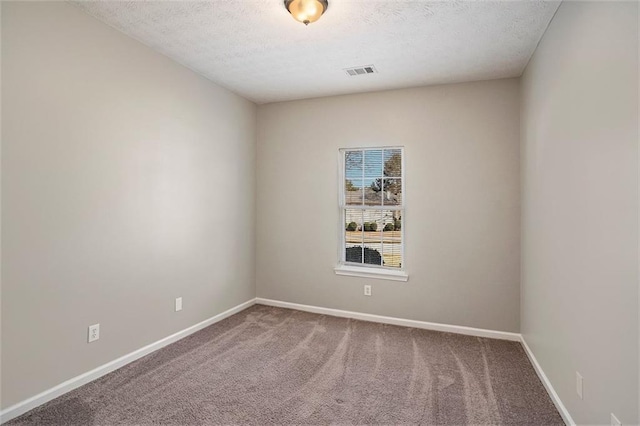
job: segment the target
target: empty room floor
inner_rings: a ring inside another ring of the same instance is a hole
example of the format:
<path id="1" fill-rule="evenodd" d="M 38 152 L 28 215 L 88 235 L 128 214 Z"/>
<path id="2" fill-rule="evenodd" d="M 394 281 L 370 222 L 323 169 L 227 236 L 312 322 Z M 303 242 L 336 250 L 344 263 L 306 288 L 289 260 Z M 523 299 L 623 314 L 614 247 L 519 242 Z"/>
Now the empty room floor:
<path id="1" fill-rule="evenodd" d="M 381 324 L 258 305 L 243 311 L 45 404 L 8 423 L 12 425 L 219 424 L 505 424 L 559 425 L 564 424 L 519 343 Z"/>

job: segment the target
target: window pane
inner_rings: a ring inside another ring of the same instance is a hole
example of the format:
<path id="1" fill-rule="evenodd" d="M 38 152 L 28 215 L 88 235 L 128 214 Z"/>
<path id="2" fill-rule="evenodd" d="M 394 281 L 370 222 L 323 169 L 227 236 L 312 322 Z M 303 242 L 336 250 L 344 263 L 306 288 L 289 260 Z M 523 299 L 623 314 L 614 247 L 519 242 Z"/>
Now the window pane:
<path id="1" fill-rule="evenodd" d="M 402 186 L 401 179 L 396 178 L 390 179 L 385 178 L 383 181 L 383 190 L 382 192 L 384 200 L 383 199 L 384 205 L 402 205 Z"/>
<path id="2" fill-rule="evenodd" d="M 402 177 L 402 157 L 400 149 L 388 149 L 384 151 L 384 177 Z"/>
<path id="3" fill-rule="evenodd" d="M 363 151 L 346 151 L 345 154 L 345 179 L 363 179 Z"/>
<path id="4" fill-rule="evenodd" d="M 396 267 L 400 268 L 402 265 L 402 254 L 401 245 L 402 241 L 401 224 L 401 211 L 391 211 L 387 210 L 382 212 L 383 216 L 382 249 L 383 265 L 387 267 Z"/>
<path id="5" fill-rule="evenodd" d="M 381 178 L 383 174 L 383 150 L 366 150 L 364 153 L 364 173 L 365 185 L 371 185 L 374 179 Z"/>
<path id="6" fill-rule="evenodd" d="M 363 216 L 364 244 L 364 264 L 382 265 L 382 246 L 381 242 L 382 234 L 382 222 L 383 212 L 379 210 L 364 210 Z"/>
<path id="7" fill-rule="evenodd" d="M 363 201 L 363 196 L 362 179 L 348 179 L 348 177 L 345 181 L 345 189 L 344 193 L 345 197 L 345 205 L 362 205 Z"/>
<path id="8" fill-rule="evenodd" d="M 382 202 L 381 179 L 374 180 L 364 188 L 364 201 L 365 205 L 372 206 L 381 206 Z"/>
<path id="9" fill-rule="evenodd" d="M 382 266 L 382 262 L 381 243 L 379 242 L 377 243 L 365 244 L 364 251 L 364 263 L 367 264 L 379 266 Z"/>
<path id="10" fill-rule="evenodd" d="M 345 209 L 345 261 L 347 262 L 362 263 L 363 223 L 363 211 L 354 209 Z"/>
<path id="11" fill-rule="evenodd" d="M 345 262 L 362 264 L 362 252 L 363 248 L 362 245 L 351 245 L 347 244 L 345 250 Z"/>
<path id="12" fill-rule="evenodd" d="M 389 243 L 383 243 L 383 266 L 389 267 L 393 267 L 402 268 L 402 257 L 401 246 L 399 242 Z M 399 231 L 394 231 L 394 233 L 399 233 Z M 400 238 L 398 237 L 398 242 Z"/>

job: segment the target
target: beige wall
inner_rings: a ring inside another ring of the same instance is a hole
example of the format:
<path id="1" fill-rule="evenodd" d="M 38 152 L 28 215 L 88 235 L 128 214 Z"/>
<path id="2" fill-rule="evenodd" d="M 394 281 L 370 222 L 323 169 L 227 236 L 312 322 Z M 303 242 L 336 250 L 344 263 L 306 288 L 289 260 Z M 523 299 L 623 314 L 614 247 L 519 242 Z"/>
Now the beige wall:
<path id="1" fill-rule="evenodd" d="M 2 285 L 2 403 L 3 408 L 255 297 L 254 257 L 255 105 L 225 90 L 76 9 L 66 2 L 22 3 L 2 2 Z M 87 325 L 101 323 L 101 340 L 87 345 Z M 174 313 L 174 297 L 184 297 L 184 311 Z"/>
<path id="2" fill-rule="evenodd" d="M 519 80 L 509 79 L 324 98 L 263 105 L 258 108 L 257 259 L 257 295 L 261 297 L 305 304 L 413 319 L 515 332 L 519 331 L 520 200 L 519 195 Z M 338 254 L 339 212 L 337 202 L 338 148 L 401 145 L 405 147 L 406 165 L 406 211 L 403 220 L 406 232 L 406 265 L 410 278 L 406 283 L 334 275 Z M 362 296 L 364 283 L 373 284 L 373 297 Z"/>
<path id="3" fill-rule="evenodd" d="M 1 166 L 2 162 L 1 158 L 2 144 L 2 104 L 1 100 L 2 96 L 2 65 L 1 67 L 2 35 L 1 27 L 2 19 L 2 8 L 0 4 L 0 242 L 2 238 L 1 225 L 2 223 L 1 218 L 2 214 L 1 203 L 2 198 L 1 195 L 1 190 L 2 186 L 1 183 L 2 179 Z M 1 250 L 2 244 L 0 243 L 0 411 L 2 408 L 2 401 L 3 397 L 1 384 L 2 378 L 2 317 L 1 313 L 2 299 L 2 263 L 1 261 L 2 257 Z"/>
<path id="4" fill-rule="evenodd" d="M 522 264 L 522 333 L 575 421 L 581 424 L 610 424 L 611 411 L 625 424 L 638 424 L 638 189 L 638 3 L 621 3 L 563 2 L 527 68 L 522 80 L 523 259 Z M 580 400 L 576 393 L 575 371 L 584 376 L 584 399 Z"/>
<path id="5" fill-rule="evenodd" d="M 517 332 L 521 330 L 576 422 L 608 423 L 612 411 L 625 423 L 638 423 L 638 129 L 638 4 L 563 3 L 522 79 L 499 80 L 316 99 L 264 105 L 257 107 L 64 3 L 2 3 L 2 174 L 2 334 L 0 407 L 4 408 L 256 296 L 411 319 Z M 337 176 L 339 147 L 403 145 L 406 157 L 406 265 L 411 279 L 406 283 L 334 275 L 338 237 Z M 522 295 L 520 285 L 520 136 L 522 140 Z M 101 340 L 86 344 L 87 325 L 101 323 Z M 585 400 L 575 396 L 575 370 L 585 376 Z M 184 297 L 184 311 L 173 313 L 174 297 Z M 362 296 L 364 283 L 373 284 L 373 297 Z"/>

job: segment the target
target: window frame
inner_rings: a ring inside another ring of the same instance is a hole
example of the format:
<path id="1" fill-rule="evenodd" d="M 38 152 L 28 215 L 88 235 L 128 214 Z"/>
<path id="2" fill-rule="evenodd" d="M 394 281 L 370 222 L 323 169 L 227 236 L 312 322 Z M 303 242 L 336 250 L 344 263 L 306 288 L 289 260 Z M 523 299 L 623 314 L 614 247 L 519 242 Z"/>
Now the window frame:
<path id="1" fill-rule="evenodd" d="M 408 281 L 408 275 L 406 271 L 405 246 L 406 212 L 405 151 L 404 146 L 369 146 L 367 147 L 352 147 L 339 149 L 338 200 L 339 218 L 340 222 L 338 227 L 339 233 L 338 242 L 338 263 L 334 270 L 337 275 L 355 276 L 359 277 L 383 279 L 397 281 Z M 402 221 L 400 250 L 402 262 L 401 268 L 381 265 L 361 264 L 346 261 L 346 239 L 345 226 L 347 209 L 364 210 L 396 210 L 401 212 Z M 348 152 L 360 151 L 364 152 L 368 150 L 400 150 L 401 156 L 401 192 L 402 196 L 400 205 L 394 206 L 388 205 L 372 206 L 364 204 L 360 206 L 346 204 L 346 193 L 345 189 L 346 175 L 346 156 Z"/>

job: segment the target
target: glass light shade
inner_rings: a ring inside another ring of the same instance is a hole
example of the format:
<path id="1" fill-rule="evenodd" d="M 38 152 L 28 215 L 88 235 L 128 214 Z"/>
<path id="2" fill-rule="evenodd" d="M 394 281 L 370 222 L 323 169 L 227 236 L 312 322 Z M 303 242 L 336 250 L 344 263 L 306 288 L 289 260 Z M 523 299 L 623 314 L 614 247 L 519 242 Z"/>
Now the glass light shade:
<path id="1" fill-rule="evenodd" d="M 285 6 L 287 9 L 296 20 L 307 25 L 318 20 L 326 10 L 328 6 L 328 0 L 285 0 Z"/>

